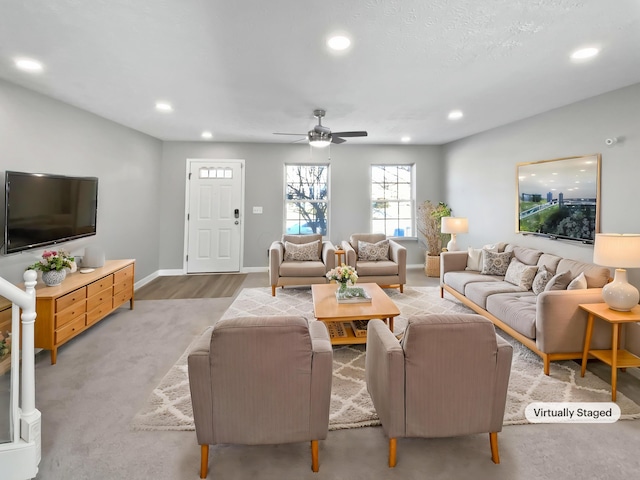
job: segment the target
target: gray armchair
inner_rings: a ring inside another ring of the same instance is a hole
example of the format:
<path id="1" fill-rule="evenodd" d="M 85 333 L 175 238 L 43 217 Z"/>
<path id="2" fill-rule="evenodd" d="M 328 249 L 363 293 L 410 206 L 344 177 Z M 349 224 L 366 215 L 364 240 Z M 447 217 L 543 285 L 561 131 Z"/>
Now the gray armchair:
<path id="1" fill-rule="evenodd" d="M 446 315 L 435 314 L 410 318 L 402 342 L 398 340 L 381 320 L 371 320 L 368 325 L 365 366 L 367 387 L 385 433 L 389 439 L 389 468 L 396 465 L 397 437 L 449 437 L 489 432 L 492 460 L 499 464 L 497 433 L 502 430 L 513 347 L 496 334 L 492 323 L 480 315 L 470 314 Z"/>
<path id="2" fill-rule="evenodd" d="M 382 234 L 366 234 L 361 233 L 351 235 L 349 241 L 343 241 L 342 245 L 346 255 L 346 263 L 357 270 L 359 281 L 363 283 L 376 283 L 383 287 L 397 287 L 402 294 L 404 284 L 406 284 L 406 248 L 393 240 L 388 240 L 389 246 L 386 259 L 372 260 L 364 259 L 359 251 L 358 242 L 363 241 L 373 244 L 387 239 L 386 235 Z"/>
<path id="3" fill-rule="evenodd" d="M 273 242 L 269 250 L 269 272 L 272 295 L 276 296 L 276 288 L 294 285 L 309 285 L 321 283 L 327 283 L 326 273 L 335 267 L 335 248 L 331 242 L 322 240 L 322 235 L 317 234 L 309 235 L 283 235 L 282 240 Z M 292 249 L 317 241 L 318 248 L 314 259 L 299 260 L 305 256 L 298 256 L 294 253 L 290 259 L 285 247 L 286 243 L 293 244 Z"/>
<path id="4" fill-rule="evenodd" d="M 225 443 L 230 444 L 259 445 L 311 441 L 312 470 L 318 472 L 318 441 L 326 438 L 328 431 L 330 398 L 332 378 L 332 349 L 325 323 L 294 316 L 235 318 L 221 321 L 204 333 L 190 352 L 188 358 L 188 372 L 197 440 L 201 448 L 201 478 L 207 478 L 209 445 Z"/>

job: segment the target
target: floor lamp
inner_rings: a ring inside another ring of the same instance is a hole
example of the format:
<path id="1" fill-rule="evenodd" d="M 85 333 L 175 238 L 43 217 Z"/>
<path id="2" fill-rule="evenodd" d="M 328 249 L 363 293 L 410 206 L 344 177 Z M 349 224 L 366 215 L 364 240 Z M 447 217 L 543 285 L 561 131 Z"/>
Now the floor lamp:
<path id="1" fill-rule="evenodd" d="M 634 286 L 628 283 L 626 268 L 640 268 L 640 234 L 596 234 L 593 260 L 595 264 L 616 268 L 613 281 L 604 286 L 602 294 L 603 299 L 610 309 L 620 311 L 628 311 L 638 304 L 640 297 L 638 289 Z"/>
<path id="2" fill-rule="evenodd" d="M 447 234 L 451 234 L 451 238 L 447 245 L 447 251 L 456 251 L 460 249 L 457 247 L 456 238 L 456 234 L 463 233 L 468 233 L 468 219 L 464 217 L 441 217 L 441 232 Z"/>

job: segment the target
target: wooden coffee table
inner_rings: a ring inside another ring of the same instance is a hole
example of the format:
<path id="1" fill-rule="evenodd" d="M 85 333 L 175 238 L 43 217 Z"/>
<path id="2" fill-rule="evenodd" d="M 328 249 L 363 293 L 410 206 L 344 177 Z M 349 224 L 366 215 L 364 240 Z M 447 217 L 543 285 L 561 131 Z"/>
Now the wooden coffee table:
<path id="1" fill-rule="evenodd" d="M 337 284 L 318 284 L 312 285 L 312 291 L 314 315 L 318 320 L 328 323 L 344 324 L 356 320 L 369 320 L 379 318 L 386 322 L 392 332 L 394 318 L 400 314 L 398 307 L 378 285 L 373 283 L 356 284 L 362 288 L 373 298 L 370 303 L 360 303 L 338 304 L 335 295 Z M 350 328 L 343 328 L 347 336 L 339 337 L 335 336 L 331 338 L 332 345 L 359 344 L 366 343 L 366 337 L 357 337 Z"/>

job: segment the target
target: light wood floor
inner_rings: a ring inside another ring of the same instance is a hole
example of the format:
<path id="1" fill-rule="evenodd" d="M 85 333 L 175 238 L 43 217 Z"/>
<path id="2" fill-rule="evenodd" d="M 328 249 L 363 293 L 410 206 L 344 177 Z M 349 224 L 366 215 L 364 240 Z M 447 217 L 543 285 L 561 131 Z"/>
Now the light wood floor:
<path id="1" fill-rule="evenodd" d="M 233 297 L 240 288 L 247 276 L 246 274 L 204 274 L 202 275 L 190 275 L 168 276 L 159 277 L 139 289 L 135 293 L 135 300 L 143 300 L 178 299 L 211 298 Z"/>

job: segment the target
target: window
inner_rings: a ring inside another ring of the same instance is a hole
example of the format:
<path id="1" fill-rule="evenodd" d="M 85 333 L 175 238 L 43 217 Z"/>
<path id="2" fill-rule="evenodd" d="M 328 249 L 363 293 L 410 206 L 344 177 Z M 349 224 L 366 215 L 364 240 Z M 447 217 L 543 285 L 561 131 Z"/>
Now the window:
<path id="1" fill-rule="evenodd" d="M 414 236 L 414 204 L 413 165 L 371 165 L 372 233 L 384 233 L 388 236 L 397 237 L 403 237 Z"/>
<path id="2" fill-rule="evenodd" d="M 327 236 L 328 196 L 328 165 L 286 165 L 285 220 L 286 234 L 311 234 L 316 233 Z"/>

